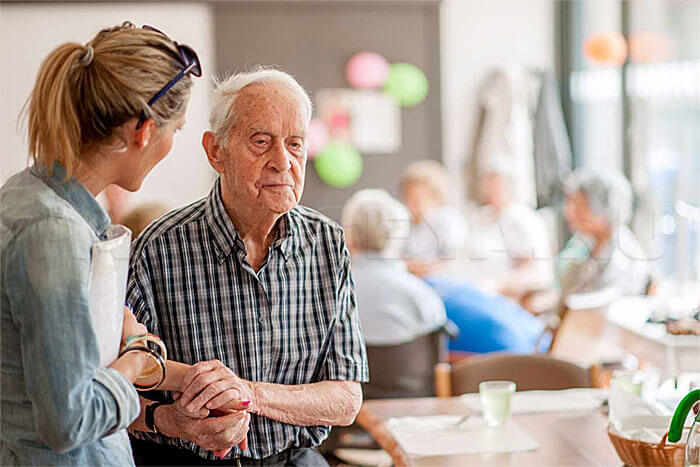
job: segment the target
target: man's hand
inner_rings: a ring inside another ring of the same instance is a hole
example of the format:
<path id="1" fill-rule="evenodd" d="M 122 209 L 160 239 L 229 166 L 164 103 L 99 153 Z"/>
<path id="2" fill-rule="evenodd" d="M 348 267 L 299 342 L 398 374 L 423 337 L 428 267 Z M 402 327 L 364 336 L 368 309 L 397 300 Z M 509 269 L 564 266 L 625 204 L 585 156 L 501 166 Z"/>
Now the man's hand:
<path id="1" fill-rule="evenodd" d="M 188 370 L 183 379 L 182 388 L 183 393 L 178 402 L 191 414 L 196 413 L 203 409 L 214 410 L 218 409 L 227 410 L 253 410 L 255 406 L 255 395 L 250 383 L 239 377 L 231 370 L 218 360 L 196 363 Z"/>
<path id="2" fill-rule="evenodd" d="M 196 418 L 182 408 L 178 401 L 170 405 L 164 405 L 156 409 L 155 416 L 155 422 L 160 432 L 169 437 L 179 437 L 195 443 L 205 449 L 220 452 L 223 456 L 234 446 L 238 445 L 245 451 L 250 419 L 250 415 L 245 411 L 232 411 L 221 414 L 212 414 L 207 418 Z"/>

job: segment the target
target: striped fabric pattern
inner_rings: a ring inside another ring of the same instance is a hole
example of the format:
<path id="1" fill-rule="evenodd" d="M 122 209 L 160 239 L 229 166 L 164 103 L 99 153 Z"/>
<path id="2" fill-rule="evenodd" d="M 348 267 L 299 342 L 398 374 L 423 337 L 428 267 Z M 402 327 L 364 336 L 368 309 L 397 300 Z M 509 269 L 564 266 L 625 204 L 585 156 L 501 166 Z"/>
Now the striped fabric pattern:
<path id="1" fill-rule="evenodd" d="M 247 262 L 245 246 L 224 208 L 221 198 L 220 183 L 218 179 L 209 196 L 186 207 L 173 211 L 150 225 L 134 243 L 131 255 L 127 299 L 139 320 L 165 341 L 170 359 L 190 364 L 206 360 L 219 359 L 243 379 L 291 385 L 330 380 L 368 381 L 368 373 L 365 350 L 358 317 L 349 257 L 342 229 L 335 223 L 314 210 L 298 206 L 280 218 L 276 239 L 269 251 L 267 260 L 257 273 Z M 301 427 L 288 425 L 252 414 L 248 448 L 243 456 L 261 459 L 288 449 L 317 446 L 328 436 L 330 428 L 326 426 Z M 191 450 L 204 458 L 214 459 L 212 453 L 182 439 L 139 433 L 136 437 Z M 242 454 L 236 447 L 229 457 Z"/>

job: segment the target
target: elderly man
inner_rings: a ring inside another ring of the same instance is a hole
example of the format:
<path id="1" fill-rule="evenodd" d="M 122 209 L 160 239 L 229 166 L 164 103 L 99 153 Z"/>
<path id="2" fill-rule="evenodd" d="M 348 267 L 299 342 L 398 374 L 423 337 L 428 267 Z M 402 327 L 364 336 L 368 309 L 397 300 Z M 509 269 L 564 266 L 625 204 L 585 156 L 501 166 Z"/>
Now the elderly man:
<path id="1" fill-rule="evenodd" d="M 305 144 L 312 103 L 303 89 L 292 77 L 278 70 L 260 70 L 233 76 L 218 84 L 214 92 L 211 125 L 202 142 L 210 164 L 220 175 L 208 197 L 169 214 L 152 224 L 139 238 L 133 247 L 127 298 L 139 320 L 166 342 L 171 359 L 192 365 L 182 379 L 179 400 L 161 405 L 146 403 L 140 424 L 155 433 L 136 432 L 135 451 L 147 464 L 230 464 L 234 458 L 243 465 L 325 465 L 325 460 L 312 449 L 326 438 L 332 425 L 350 425 L 362 403 L 361 382 L 368 380 L 365 350 L 356 309 L 349 255 L 341 228 L 321 214 L 298 205 L 303 189 L 307 152 Z M 230 402 L 246 411 L 215 411 Z M 211 411 L 209 418 L 196 418 Z"/>

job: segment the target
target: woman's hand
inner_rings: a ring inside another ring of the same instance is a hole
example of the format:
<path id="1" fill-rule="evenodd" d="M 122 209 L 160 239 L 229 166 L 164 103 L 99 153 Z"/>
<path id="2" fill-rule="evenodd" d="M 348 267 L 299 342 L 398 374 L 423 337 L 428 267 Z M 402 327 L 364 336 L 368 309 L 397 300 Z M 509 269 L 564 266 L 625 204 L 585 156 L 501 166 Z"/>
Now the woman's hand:
<path id="1" fill-rule="evenodd" d="M 183 379 L 181 391 L 182 395 L 178 402 L 190 413 L 195 413 L 204 408 L 211 410 L 219 409 L 230 410 L 249 410 L 254 411 L 255 405 L 255 394 L 249 382 L 239 377 L 221 362 L 216 360 L 197 363 L 191 366 Z"/>
<path id="2" fill-rule="evenodd" d="M 123 325 L 122 336 L 122 344 L 128 338 L 135 335 L 143 335 L 148 333 L 147 328 L 142 324 L 137 321 L 135 316 L 129 308 L 125 306 L 124 309 Z"/>

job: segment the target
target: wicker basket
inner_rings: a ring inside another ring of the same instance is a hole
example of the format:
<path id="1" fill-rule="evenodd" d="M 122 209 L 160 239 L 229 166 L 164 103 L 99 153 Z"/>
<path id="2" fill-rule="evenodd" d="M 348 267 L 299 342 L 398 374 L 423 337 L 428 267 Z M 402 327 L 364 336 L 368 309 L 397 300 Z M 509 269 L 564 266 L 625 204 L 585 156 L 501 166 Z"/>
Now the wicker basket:
<path id="1" fill-rule="evenodd" d="M 632 440 L 618 436 L 608 429 L 608 435 L 618 455 L 625 465 L 634 466 L 655 466 L 682 467 L 684 462 L 685 452 L 685 444 L 666 444 L 668 433 L 664 435 L 659 444 Z"/>

